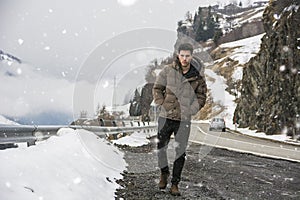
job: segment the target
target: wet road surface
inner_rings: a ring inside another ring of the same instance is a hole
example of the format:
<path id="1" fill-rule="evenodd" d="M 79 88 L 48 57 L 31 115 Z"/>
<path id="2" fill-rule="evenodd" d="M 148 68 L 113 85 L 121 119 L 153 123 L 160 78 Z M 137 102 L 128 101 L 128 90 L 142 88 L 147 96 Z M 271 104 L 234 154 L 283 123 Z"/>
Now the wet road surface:
<path id="1" fill-rule="evenodd" d="M 152 143 L 142 147 L 120 147 L 125 153 L 125 159 L 128 164 L 128 169 L 123 173 L 124 179 L 116 181 L 122 187 L 115 192 L 115 199 L 205 199 L 268 199 L 277 200 L 290 199 L 300 199 L 300 163 L 284 160 L 261 157 L 245 153 L 241 153 L 207 146 L 199 144 L 191 143 L 187 150 L 187 159 L 182 174 L 182 180 L 178 186 L 182 196 L 176 197 L 169 194 L 170 183 L 166 190 L 159 190 L 157 185 L 159 180 L 159 170 L 157 166 L 155 139 L 152 139 Z M 172 139 L 169 145 L 169 163 L 172 163 L 174 156 L 174 143 Z M 204 155 L 205 149 L 209 150 Z"/>

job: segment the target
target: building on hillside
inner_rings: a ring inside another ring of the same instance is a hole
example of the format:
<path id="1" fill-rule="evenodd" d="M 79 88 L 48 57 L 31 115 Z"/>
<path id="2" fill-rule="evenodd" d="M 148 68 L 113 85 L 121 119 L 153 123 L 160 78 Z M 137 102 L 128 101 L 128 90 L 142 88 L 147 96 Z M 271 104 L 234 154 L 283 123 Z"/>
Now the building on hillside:
<path id="1" fill-rule="evenodd" d="M 262 1 L 264 0 L 260 1 L 253 2 L 253 6 L 256 7 L 257 6 L 258 7 L 267 5 L 269 2 L 270 1 Z"/>
<path id="2" fill-rule="evenodd" d="M 231 15 L 236 14 L 243 11 L 244 9 L 235 4 L 231 3 L 229 4 L 225 6 L 224 5 L 224 9 L 222 9 L 224 14 Z"/>

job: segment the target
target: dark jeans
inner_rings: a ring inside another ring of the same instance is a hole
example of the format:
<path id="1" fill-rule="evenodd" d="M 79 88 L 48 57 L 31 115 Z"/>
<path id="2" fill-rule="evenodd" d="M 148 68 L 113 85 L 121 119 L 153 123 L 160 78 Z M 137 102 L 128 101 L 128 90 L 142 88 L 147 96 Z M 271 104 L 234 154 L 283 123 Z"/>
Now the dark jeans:
<path id="1" fill-rule="evenodd" d="M 181 175 L 185 160 L 186 153 L 185 153 L 187 146 L 190 133 L 190 129 L 191 121 L 179 121 L 163 118 L 161 116 L 158 120 L 158 136 L 157 134 L 158 141 L 157 145 L 158 153 L 158 165 L 161 170 L 161 173 L 169 173 L 169 169 L 167 156 L 167 152 L 168 144 L 170 140 L 170 136 L 174 133 L 175 137 L 175 153 L 176 151 L 175 159 L 173 167 L 172 180 L 171 179 L 172 184 L 178 184 L 181 178 Z"/>

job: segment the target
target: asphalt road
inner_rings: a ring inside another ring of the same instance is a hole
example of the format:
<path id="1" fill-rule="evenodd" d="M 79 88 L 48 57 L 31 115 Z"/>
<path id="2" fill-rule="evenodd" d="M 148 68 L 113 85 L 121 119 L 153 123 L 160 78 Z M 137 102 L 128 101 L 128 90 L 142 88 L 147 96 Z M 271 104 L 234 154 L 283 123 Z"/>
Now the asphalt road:
<path id="1" fill-rule="evenodd" d="M 300 199 L 300 163 L 298 162 L 273 158 L 281 154 L 281 150 L 288 154 L 289 152 L 293 155 L 298 153 L 297 147 L 269 141 L 243 136 L 238 134 L 215 132 L 204 132 L 208 128 L 208 124 L 200 124 L 192 127 L 191 141 L 187 150 L 187 157 L 179 187 L 182 194 L 180 197 L 174 197 L 168 193 L 170 185 L 164 190 L 159 190 L 157 186 L 159 179 L 159 170 L 157 166 L 155 138 L 152 138 L 151 143 L 145 146 L 136 148 L 125 146 L 119 147 L 125 151 L 125 159 L 128 164 L 127 171 L 123 173 L 124 178 L 117 181 L 121 187 L 115 194 L 115 199 L 204 199 L 256 199 L 270 199 L 274 200 L 291 199 Z M 245 153 L 229 150 L 235 148 L 243 148 L 238 151 L 254 151 L 255 154 L 263 154 L 273 149 L 276 153 L 272 152 L 272 158 L 265 156 L 258 156 L 251 153 Z M 171 140 L 168 151 L 168 156 L 171 169 L 174 156 L 174 141 Z M 297 159 L 289 155 L 283 155 L 287 158 Z M 204 131 L 202 132 L 197 128 L 199 127 Z M 200 144 L 205 142 L 210 145 Z M 221 149 L 215 146 L 223 146 Z"/>
<path id="2" fill-rule="evenodd" d="M 258 138 L 231 132 L 218 132 L 208 131 L 209 125 L 207 124 L 193 124 L 190 139 L 192 142 L 201 144 L 210 145 L 208 146 L 223 148 L 240 152 L 251 153 L 253 154 L 267 157 L 283 159 L 300 162 L 300 145 L 294 145 L 281 142 L 271 141 L 272 140 Z"/>

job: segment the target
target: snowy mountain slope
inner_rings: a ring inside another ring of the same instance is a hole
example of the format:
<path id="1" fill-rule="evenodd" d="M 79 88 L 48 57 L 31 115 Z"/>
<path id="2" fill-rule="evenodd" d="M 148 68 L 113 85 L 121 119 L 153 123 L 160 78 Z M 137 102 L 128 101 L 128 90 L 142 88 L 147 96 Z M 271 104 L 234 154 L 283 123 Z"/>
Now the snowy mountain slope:
<path id="1" fill-rule="evenodd" d="M 235 14 L 236 15 L 226 15 L 217 12 L 220 17 L 220 27 L 223 31 L 223 33 L 229 32 L 238 27 L 240 27 L 244 24 L 249 23 L 256 21 L 260 21 L 262 20 L 263 12 L 265 8 L 265 6 L 261 6 L 259 7 L 253 8 L 249 8 L 249 10 Z"/>
<path id="2" fill-rule="evenodd" d="M 0 116 L 0 126 L 1 124 L 8 125 L 19 125 L 19 124 L 13 121 L 12 121 L 1 115 Z"/>
<path id="3" fill-rule="evenodd" d="M 218 6 L 206 7 L 199 7 L 197 11 L 194 16 L 190 14 L 183 20 L 179 21 L 179 25 L 177 31 L 181 32 L 186 35 L 194 39 L 198 37 L 199 38 L 206 38 L 204 33 L 202 33 L 207 29 L 200 31 L 196 29 L 203 26 L 203 19 L 207 20 L 210 16 L 214 21 L 223 34 L 218 42 L 229 41 L 229 40 L 233 41 L 239 39 L 253 36 L 264 32 L 262 22 L 263 13 L 267 5 L 261 5 L 259 6 L 251 6 L 243 8 L 237 7 L 234 9 L 230 9 L 231 11 L 230 13 L 229 9 L 219 9 Z M 207 28 L 207 24 L 203 27 Z M 211 35 L 212 40 L 214 36 Z"/>
<path id="4" fill-rule="evenodd" d="M 212 106 L 211 110 L 207 117 L 210 118 L 215 116 L 219 116 L 224 117 L 228 125 L 232 125 L 233 119 L 233 115 L 236 105 L 235 99 L 239 95 L 237 92 L 237 88 L 241 86 L 240 83 L 242 79 L 243 70 L 244 64 L 257 54 L 260 48 L 261 40 L 264 34 L 240 40 L 233 42 L 225 43 L 216 48 L 211 54 L 215 59 L 214 64 L 210 66 L 205 69 L 205 74 L 208 87 L 209 91 L 209 97 L 211 102 L 205 106 Z"/>
<path id="5" fill-rule="evenodd" d="M 234 41 L 246 38 L 261 34 L 265 32 L 262 20 L 264 11 L 265 10 L 265 6 L 259 6 L 261 7 L 247 8 L 248 10 L 245 11 L 234 15 L 227 16 L 221 15 L 221 19 L 220 20 L 219 25 L 223 33 L 223 37 L 222 35 L 218 40 L 218 44 L 225 43 L 232 41 Z"/>
<path id="6" fill-rule="evenodd" d="M 0 50 L 0 60 L 4 60 L 12 62 L 16 61 L 16 62 L 20 63 L 22 62 L 21 59 L 18 58 L 14 56 L 4 52 L 5 51 Z"/>
<path id="7" fill-rule="evenodd" d="M 256 36 L 236 41 L 223 44 L 222 44 L 214 51 L 220 51 L 218 50 L 222 49 L 222 51 L 226 51 L 230 49 L 232 49 L 232 51 L 227 57 L 227 58 L 231 58 L 233 60 L 238 61 L 239 64 L 244 64 L 248 62 L 251 58 L 257 54 L 260 48 L 261 38 L 262 38 L 264 34 L 261 34 Z M 218 62 L 222 62 L 226 57 L 224 57 L 219 60 L 215 61 Z"/>
<path id="8" fill-rule="evenodd" d="M 1 84 L 0 89 L 0 93 L 4 95 L 0 100 L 0 114 L 12 119 L 23 119 L 19 122 L 33 123 L 35 124 L 39 119 L 52 114 L 50 113 L 60 113 L 61 115 L 55 114 L 47 124 L 65 123 L 71 121 L 65 117 L 71 118 L 72 95 L 74 85 L 68 81 L 51 77 L 46 77 L 40 73 L 39 69 L 23 62 L 19 59 L 13 56 L 6 54 L 1 51 L 0 60 L 0 80 L 5 84 Z M 59 118 L 64 115 L 65 119 L 61 119 Z M 56 115 L 58 119 L 54 119 Z"/>
<path id="9" fill-rule="evenodd" d="M 15 67 L 14 63 L 20 64 L 23 62 L 18 58 L 16 57 L 4 52 L 5 51 L 0 50 L 0 73 L 7 76 L 16 76 L 21 73 L 21 69 Z"/>

